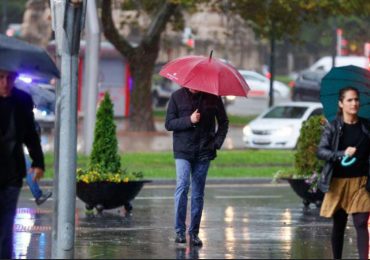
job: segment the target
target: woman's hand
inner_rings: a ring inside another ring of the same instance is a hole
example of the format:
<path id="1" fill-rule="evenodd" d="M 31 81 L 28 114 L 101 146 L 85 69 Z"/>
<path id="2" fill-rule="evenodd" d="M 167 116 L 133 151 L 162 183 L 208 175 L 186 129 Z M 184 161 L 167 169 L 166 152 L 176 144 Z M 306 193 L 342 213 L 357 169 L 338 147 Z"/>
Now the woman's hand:
<path id="1" fill-rule="evenodd" d="M 354 147 L 347 147 L 347 148 L 344 153 L 346 153 L 344 154 L 350 157 L 352 157 L 356 152 L 356 148 Z"/>

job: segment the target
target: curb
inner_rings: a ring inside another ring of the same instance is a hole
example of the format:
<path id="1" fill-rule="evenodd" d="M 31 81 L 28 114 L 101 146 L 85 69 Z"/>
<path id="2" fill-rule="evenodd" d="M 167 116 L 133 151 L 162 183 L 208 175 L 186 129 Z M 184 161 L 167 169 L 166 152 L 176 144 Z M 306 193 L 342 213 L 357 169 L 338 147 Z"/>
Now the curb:
<path id="1" fill-rule="evenodd" d="M 229 178 L 211 178 L 207 179 L 206 184 L 267 184 L 272 183 L 272 179 L 270 178 L 235 178 L 233 179 Z M 175 185 L 177 180 L 173 179 L 154 179 L 152 180 L 148 180 L 151 181 L 146 184 L 147 185 Z M 53 180 L 51 179 L 46 179 L 39 182 L 40 186 L 53 186 Z"/>

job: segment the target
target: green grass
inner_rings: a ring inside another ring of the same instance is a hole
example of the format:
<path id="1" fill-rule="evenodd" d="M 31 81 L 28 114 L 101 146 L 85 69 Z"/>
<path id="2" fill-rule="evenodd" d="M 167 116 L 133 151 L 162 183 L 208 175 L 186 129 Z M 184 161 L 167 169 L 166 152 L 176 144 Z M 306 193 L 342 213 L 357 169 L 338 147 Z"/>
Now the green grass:
<path id="1" fill-rule="evenodd" d="M 275 80 L 280 81 L 288 85 L 293 79 L 287 75 L 276 75 L 275 78 Z"/>
<path id="2" fill-rule="evenodd" d="M 272 178 L 275 173 L 279 170 L 292 171 L 294 156 L 294 151 L 272 150 L 234 150 L 232 151 L 220 151 L 217 158 L 211 164 L 209 175 L 210 178 L 236 178 L 261 177 Z M 121 155 L 122 161 L 122 167 L 130 171 L 140 171 L 144 173 L 145 179 L 175 179 L 175 165 L 172 152 L 144 152 L 140 153 L 137 152 L 133 153 L 125 153 Z M 48 153 L 45 157 L 47 169 L 45 175 L 46 178 L 52 178 L 54 170 L 53 167 L 53 155 Z M 78 167 L 86 167 L 89 158 L 83 155 L 78 155 Z"/>
<path id="3" fill-rule="evenodd" d="M 243 126 L 247 124 L 257 116 L 257 115 L 246 116 L 228 115 L 230 125 L 237 126 Z M 166 112 L 165 110 L 154 110 L 154 116 L 155 120 L 162 121 L 164 121 L 165 120 Z"/>

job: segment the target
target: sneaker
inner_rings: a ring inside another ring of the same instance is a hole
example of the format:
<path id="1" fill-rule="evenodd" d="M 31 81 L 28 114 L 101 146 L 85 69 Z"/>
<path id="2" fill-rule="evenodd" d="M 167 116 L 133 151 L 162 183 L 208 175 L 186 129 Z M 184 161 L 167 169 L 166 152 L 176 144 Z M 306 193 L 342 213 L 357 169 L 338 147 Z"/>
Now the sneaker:
<path id="1" fill-rule="evenodd" d="M 178 233 L 176 234 L 175 243 L 186 243 L 186 237 L 184 233 Z"/>
<path id="2" fill-rule="evenodd" d="M 199 246 L 200 248 L 203 244 L 199 237 L 197 236 L 199 235 L 191 234 L 190 235 L 190 245 L 195 246 Z"/>
<path id="3" fill-rule="evenodd" d="M 39 198 L 35 199 L 35 201 L 38 206 L 42 204 L 49 198 L 52 196 L 52 192 L 48 191 L 50 192 L 47 192 L 41 196 Z"/>

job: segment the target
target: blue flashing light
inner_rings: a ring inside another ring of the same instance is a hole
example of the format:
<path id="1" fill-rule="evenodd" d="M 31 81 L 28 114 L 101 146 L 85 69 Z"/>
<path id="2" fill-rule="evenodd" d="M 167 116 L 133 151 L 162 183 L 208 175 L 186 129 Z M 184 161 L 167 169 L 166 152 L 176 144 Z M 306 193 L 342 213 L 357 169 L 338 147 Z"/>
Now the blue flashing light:
<path id="1" fill-rule="evenodd" d="M 20 75 L 19 74 L 18 79 L 28 84 L 32 83 L 32 78 L 24 75 Z"/>

